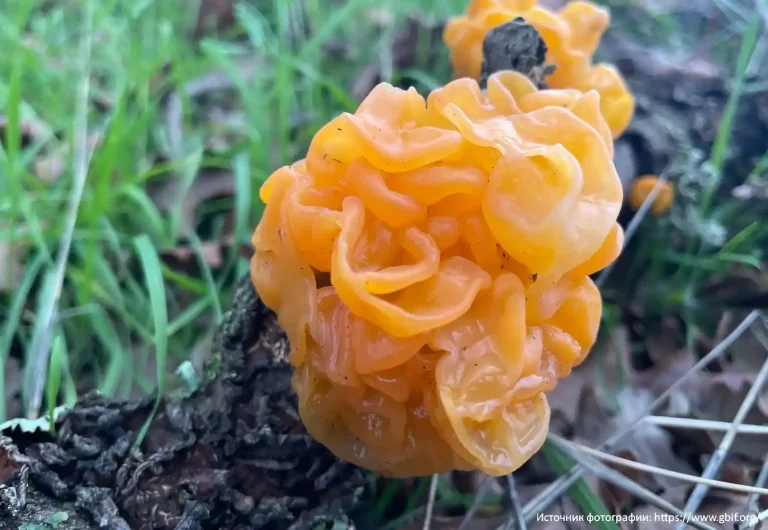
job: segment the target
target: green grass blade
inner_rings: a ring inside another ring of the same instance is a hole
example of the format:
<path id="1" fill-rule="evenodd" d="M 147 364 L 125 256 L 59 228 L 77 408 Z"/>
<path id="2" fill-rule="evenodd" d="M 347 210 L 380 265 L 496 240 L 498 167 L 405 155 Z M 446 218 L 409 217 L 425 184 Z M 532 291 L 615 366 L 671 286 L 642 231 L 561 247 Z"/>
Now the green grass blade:
<path id="1" fill-rule="evenodd" d="M 139 208 L 139 215 L 132 216 L 145 220 L 147 229 L 146 231 L 156 237 L 161 237 L 165 234 L 163 218 L 152 200 L 143 189 L 131 184 L 126 184 L 118 189 L 117 196 L 118 200 L 122 197 L 132 202 L 135 206 Z"/>
<path id="2" fill-rule="evenodd" d="M 742 40 L 731 90 L 725 107 L 712 149 L 710 160 L 712 167 L 712 172 L 703 194 L 700 205 L 700 210 L 705 216 L 711 205 L 716 190 L 719 184 L 728 149 L 733 124 L 743 90 L 744 80 L 747 68 L 755 50 L 760 33 L 761 25 L 761 15 L 756 10 L 753 14 L 749 27 Z"/>
<path id="3" fill-rule="evenodd" d="M 205 259 L 203 252 L 202 245 L 196 233 L 191 232 L 187 234 L 196 256 L 199 265 L 201 269 L 208 293 L 208 297 L 210 302 L 213 307 L 215 320 L 215 324 L 221 322 L 223 314 L 218 292 L 218 289 L 211 270 Z"/>
<path id="4" fill-rule="evenodd" d="M 27 266 L 23 277 L 17 289 L 6 316 L 0 337 L 0 424 L 6 420 L 5 385 L 5 366 L 13 340 L 19 327 L 21 315 L 33 284 L 46 258 L 38 252 Z"/>
<path id="5" fill-rule="evenodd" d="M 749 179 L 763 177 L 766 172 L 768 172 L 768 150 L 761 156 L 752 171 L 750 172 Z M 765 88 L 768 90 L 768 87 Z"/>
<path id="6" fill-rule="evenodd" d="M 37 391 L 42 390 L 42 383 L 46 376 L 46 372 L 50 360 L 40 358 L 49 354 L 50 350 L 43 345 L 46 340 L 47 326 L 52 324 L 52 319 L 40 317 L 47 308 L 51 308 L 55 304 L 57 276 L 55 270 L 46 270 L 42 286 L 38 294 L 35 322 L 31 342 L 26 350 L 27 354 L 24 360 L 22 391 L 23 401 L 26 413 L 31 415 L 33 420 L 38 415 L 35 409 L 38 403 L 32 403 L 33 394 Z"/>
<path id="7" fill-rule="evenodd" d="M 376 501 L 373 507 L 371 516 L 374 522 L 380 523 L 386 514 L 401 487 L 401 482 L 397 480 L 388 480 L 385 484 L 380 494 L 376 496 Z"/>
<path id="8" fill-rule="evenodd" d="M 163 264 L 162 268 L 163 276 L 166 280 L 173 282 L 182 288 L 186 289 L 195 294 L 202 296 L 206 294 L 206 287 L 205 283 L 194 277 L 173 270 L 169 267 Z"/>
<path id="9" fill-rule="evenodd" d="M 55 336 L 53 341 L 47 380 L 45 392 L 46 396 L 50 432 L 54 432 L 55 423 L 54 412 L 62 379 L 62 368 L 66 361 L 67 356 L 66 351 L 66 344 L 64 340 L 63 334 L 59 332 Z"/>
<path id="10" fill-rule="evenodd" d="M 127 362 L 127 354 L 123 347 L 117 332 L 112 322 L 103 310 L 99 310 L 91 315 L 91 323 L 97 337 L 104 347 L 110 359 L 104 379 L 100 386 L 100 392 L 105 395 L 109 396 L 113 396 L 117 388 L 119 382 L 124 373 Z"/>
<path id="11" fill-rule="evenodd" d="M 189 306 L 176 317 L 168 326 L 168 333 L 169 337 L 174 335 L 197 318 L 207 309 L 210 304 L 209 298 L 202 298 Z"/>
<path id="12" fill-rule="evenodd" d="M 194 181 L 197 176 L 202 158 L 202 150 L 200 149 L 194 153 L 190 167 L 187 170 L 177 177 L 180 191 L 177 204 L 172 207 L 170 223 L 170 238 L 175 241 L 179 237 L 181 229 L 181 220 L 186 196 Z"/>
<path id="13" fill-rule="evenodd" d="M 263 203 L 257 199 L 256 219 L 252 221 L 251 217 L 253 208 L 253 196 L 252 175 L 250 169 L 250 159 L 248 153 L 240 153 L 233 161 L 236 194 L 235 211 L 235 240 L 229 254 L 229 261 L 237 263 L 237 277 L 241 277 L 248 268 L 248 264 L 239 259 L 239 253 L 240 245 L 250 241 L 252 231 L 256 225 L 251 225 L 260 219 L 263 208 Z"/>
<path id="14" fill-rule="evenodd" d="M 333 10 L 331 15 L 303 46 L 299 54 L 301 58 L 305 59 L 314 54 L 320 49 L 325 41 L 338 32 L 339 29 L 346 25 L 351 23 L 352 19 L 359 11 L 364 6 L 370 3 L 370 0 L 350 0 L 341 7 Z"/>
<path id="15" fill-rule="evenodd" d="M 582 513 L 586 515 L 610 516 L 610 513 L 599 497 L 583 479 L 579 479 L 569 490 L 569 494 Z M 549 464 L 556 473 L 563 475 L 570 471 L 575 464 L 572 458 L 549 441 L 547 441 L 542 448 L 541 452 Z M 599 520 L 594 523 L 597 530 L 621 530 L 615 522 L 602 520 Z"/>
<path id="16" fill-rule="evenodd" d="M 753 243 L 751 240 L 752 237 L 758 235 L 762 224 L 756 221 L 752 223 L 740 231 L 735 235 L 723 246 L 719 252 L 719 254 L 730 253 L 741 247 L 742 245 L 747 246 L 748 243 Z"/>
<path id="17" fill-rule="evenodd" d="M 157 396 L 152 412 L 148 417 L 139 434 L 136 441 L 137 446 L 141 445 L 146 435 L 163 396 L 168 339 L 168 320 L 165 289 L 162 277 L 162 270 L 159 258 L 151 240 L 147 235 L 140 235 L 135 240 L 135 244 L 143 270 L 147 290 L 149 295 L 154 325 L 154 338 L 157 379 Z"/>

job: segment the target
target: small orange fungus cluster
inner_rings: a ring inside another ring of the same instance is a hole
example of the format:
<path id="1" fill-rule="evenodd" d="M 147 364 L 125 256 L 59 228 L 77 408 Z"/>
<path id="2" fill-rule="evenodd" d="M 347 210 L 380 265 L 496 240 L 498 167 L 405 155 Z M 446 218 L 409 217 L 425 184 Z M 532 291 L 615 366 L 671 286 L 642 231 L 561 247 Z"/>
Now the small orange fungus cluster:
<path id="1" fill-rule="evenodd" d="M 589 2 L 571 1 L 557 13 L 537 5 L 537 0 L 471 0 L 464 16 L 453 18 L 446 26 L 444 38 L 450 50 L 453 67 L 457 76 L 480 77 L 483 58 L 483 40 L 491 29 L 519 17 L 523 18 L 538 31 L 548 48 L 547 63 L 555 65 L 555 71 L 546 79 L 548 86 L 555 88 L 574 88 L 585 92 L 591 89 L 597 90 L 601 97 L 601 109 L 615 139 L 627 128 L 634 112 L 634 100 L 618 70 L 610 64 L 592 64 L 592 59 L 602 36 L 609 24 L 609 12 Z"/>
<path id="2" fill-rule="evenodd" d="M 645 175 L 637 178 L 633 181 L 629 196 L 629 203 L 633 210 L 638 210 L 645 202 L 660 180 L 656 175 Z M 666 181 L 658 185 L 660 188 L 650 208 L 650 212 L 655 216 L 660 216 L 667 212 L 671 207 L 674 197 L 674 188 L 670 182 Z"/>
<path id="3" fill-rule="evenodd" d="M 275 311 L 289 339 L 301 417 L 311 435 L 342 459 L 389 476 L 414 476 L 474 467 L 496 476 L 516 470 L 541 447 L 548 430 L 550 413 L 545 393 L 582 361 L 595 341 L 602 310 L 600 293 L 588 276 L 614 261 L 621 249 L 623 233 L 616 221 L 623 199 L 620 181 L 612 163 L 613 139 L 601 112 L 598 91 L 538 90 L 525 76 L 511 71 L 492 74 L 484 91 L 473 78 L 458 79 L 422 98 L 414 89 L 402 90 L 383 83 L 376 87 L 353 114 L 341 114 L 316 133 L 305 159 L 275 171 L 260 190 L 267 208 L 253 238 L 252 280 L 263 302 Z"/>

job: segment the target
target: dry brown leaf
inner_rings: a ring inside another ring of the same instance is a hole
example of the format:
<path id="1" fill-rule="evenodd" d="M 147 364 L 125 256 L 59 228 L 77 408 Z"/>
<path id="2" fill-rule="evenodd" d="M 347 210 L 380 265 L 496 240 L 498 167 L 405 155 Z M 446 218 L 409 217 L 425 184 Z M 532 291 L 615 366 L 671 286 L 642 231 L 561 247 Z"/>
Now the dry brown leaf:
<path id="1" fill-rule="evenodd" d="M 731 422 L 742 404 L 755 380 L 755 372 L 727 372 L 719 374 L 709 375 L 705 380 L 706 386 L 698 393 L 692 399 L 694 417 L 707 420 Z M 738 455 L 748 460 L 761 459 L 768 451 L 768 441 L 765 436 L 747 435 L 742 435 L 737 437 L 732 446 L 730 452 L 731 456 Z M 760 397 L 744 419 L 744 423 L 749 424 L 764 425 L 768 424 L 768 388 L 763 390 Z M 715 446 L 719 445 L 725 433 L 709 432 L 709 436 Z"/>
<path id="2" fill-rule="evenodd" d="M 632 370 L 629 379 L 629 385 L 636 388 L 646 389 L 656 398 L 679 381 L 692 370 L 697 361 L 691 351 L 685 348 L 673 348 L 666 351 L 663 346 L 663 341 L 656 342 L 649 338 L 649 355 L 652 350 L 655 361 L 653 366 L 646 370 L 640 371 Z M 703 374 L 698 372 L 688 376 L 671 394 L 669 399 L 664 406 L 656 410 L 656 414 L 664 414 L 678 416 L 686 416 L 690 414 L 690 396 L 701 391 Z"/>
<path id="3" fill-rule="evenodd" d="M 8 484 L 13 478 L 17 470 L 21 467 L 14 459 L 12 454 L 9 454 L 8 450 L 3 446 L 0 450 L 0 485 Z M 8 438 L 4 439 L 8 441 Z"/>
<path id="4" fill-rule="evenodd" d="M 744 485 L 752 485 L 753 481 L 751 477 L 754 470 L 754 466 L 750 466 L 739 459 L 729 459 L 723 466 L 720 473 L 719 480 L 726 482 Z"/>
<path id="5" fill-rule="evenodd" d="M 758 338 L 755 333 L 747 332 L 740 337 L 729 350 L 725 362 L 720 364 L 726 372 L 747 373 L 757 373 L 765 362 L 768 351 L 764 345 Z M 733 327 L 740 322 L 740 318 L 735 320 Z"/>
<path id="6" fill-rule="evenodd" d="M 612 329 L 608 339 L 592 351 L 585 362 L 573 370 L 569 376 L 558 381 L 557 385 L 547 396 L 555 423 L 561 422 L 563 427 L 569 429 L 581 421 L 583 392 L 588 388 L 594 392 L 593 396 L 602 404 L 614 399 L 620 390 L 618 373 L 626 376 L 629 352 L 629 344 L 626 330 L 622 325 Z"/>
<path id="7" fill-rule="evenodd" d="M 592 389 L 587 389 L 582 396 L 580 415 L 582 421 L 577 424 L 574 438 L 587 446 L 595 447 L 614 433 L 634 422 L 638 413 L 648 407 L 654 398 L 652 393 L 646 389 L 626 387 L 617 396 L 618 413 L 612 416 L 606 406 L 599 401 Z M 694 473 L 693 469 L 672 450 L 672 437 L 664 428 L 648 423 L 641 423 L 634 428 L 631 433 L 614 445 L 617 451 L 626 451 L 638 462 L 664 469 L 689 474 Z M 676 482 L 664 476 L 648 477 L 647 486 L 653 486 L 654 482 L 664 487 L 672 487 Z"/>
<path id="8" fill-rule="evenodd" d="M 560 380 L 552 391 L 547 394 L 547 398 L 549 403 L 553 422 L 563 422 L 565 428 L 570 428 L 579 421 L 580 400 L 585 389 L 593 385 L 591 370 L 586 366 L 581 366 L 573 370 L 569 376 Z M 557 429 L 563 431 L 565 429 Z"/>
<path id="9" fill-rule="evenodd" d="M 180 228 L 182 232 L 193 229 L 197 208 L 206 201 L 217 198 L 232 197 L 235 192 L 234 175 L 228 171 L 210 172 L 200 173 L 195 179 L 183 200 L 183 204 L 181 209 Z"/>
<path id="10" fill-rule="evenodd" d="M 634 498 L 633 495 L 624 489 L 604 481 L 600 481 L 598 490 L 601 497 L 611 513 L 624 513 L 626 508 L 631 504 Z M 613 468 L 635 482 L 642 483 L 645 478 L 644 474 L 640 471 L 635 469 L 625 467 L 621 467 L 608 464 Z M 636 456 L 632 450 L 622 450 L 617 453 L 618 457 L 637 462 Z"/>
<path id="11" fill-rule="evenodd" d="M 768 288 L 768 276 L 765 272 L 745 267 L 737 267 L 724 274 L 713 277 L 696 292 L 696 299 L 711 306 L 718 306 L 729 305 L 730 301 Z M 742 315 L 729 315 L 729 321 L 725 324 L 737 325 L 740 319 L 735 318 Z"/>

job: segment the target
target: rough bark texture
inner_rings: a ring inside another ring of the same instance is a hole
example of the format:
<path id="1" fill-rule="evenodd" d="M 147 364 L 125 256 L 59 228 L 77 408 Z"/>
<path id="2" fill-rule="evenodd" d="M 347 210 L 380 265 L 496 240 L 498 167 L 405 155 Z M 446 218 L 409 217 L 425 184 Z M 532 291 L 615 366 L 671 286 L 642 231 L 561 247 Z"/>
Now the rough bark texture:
<path id="1" fill-rule="evenodd" d="M 511 70 L 523 73 L 541 88 L 546 86 L 544 79 L 552 68 L 543 66 L 548 48 L 535 28 L 525 22 L 524 18 L 520 17 L 496 27 L 489 31 L 483 42 L 483 61 L 479 83 L 481 87 L 485 87 L 489 76 L 496 72 L 507 70 Z"/>
<path id="2" fill-rule="evenodd" d="M 55 513 L 66 512 L 68 520 L 58 528 L 161 529 L 323 529 L 353 507 L 363 492 L 363 474 L 359 469 L 340 461 L 306 434 L 298 415 L 296 400 L 290 389 L 291 368 L 288 362 L 288 343 L 273 314 L 257 298 L 248 277 L 243 279 L 236 292 L 232 307 L 221 326 L 214 360 L 210 365 L 211 379 L 192 395 L 163 401 L 140 448 L 133 445 L 152 407 L 152 398 L 137 402 L 117 402 L 94 396 L 85 400 L 61 417 L 54 437 L 21 434 L 0 440 L 0 483 L 7 484 L 0 492 L 0 528 L 17 528 L 26 523 L 40 524 Z"/>

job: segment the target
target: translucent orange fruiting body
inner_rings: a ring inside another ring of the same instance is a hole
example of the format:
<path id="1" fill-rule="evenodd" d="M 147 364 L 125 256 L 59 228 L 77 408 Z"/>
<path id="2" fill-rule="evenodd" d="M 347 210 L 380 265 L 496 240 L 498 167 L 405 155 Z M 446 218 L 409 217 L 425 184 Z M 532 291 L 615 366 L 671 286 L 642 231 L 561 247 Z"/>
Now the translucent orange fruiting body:
<path id="1" fill-rule="evenodd" d="M 660 179 L 655 175 L 644 175 L 635 179 L 632 183 L 629 196 L 629 203 L 633 210 L 637 210 L 641 207 L 658 183 Z M 673 186 L 670 182 L 666 181 L 659 184 L 660 188 L 650 208 L 651 213 L 655 216 L 660 216 L 667 212 L 671 207 L 674 197 L 674 190 Z"/>
<path id="2" fill-rule="evenodd" d="M 493 74 L 482 92 L 474 79 L 458 79 L 422 98 L 414 89 L 400 90 L 384 83 L 375 88 L 354 114 L 342 114 L 315 135 L 305 159 L 275 172 L 260 190 L 267 208 L 253 238 L 256 250 L 251 269 L 253 282 L 264 303 L 275 311 L 290 340 L 301 417 L 311 435 L 341 458 L 389 476 L 409 476 L 476 468 L 497 476 L 515 470 L 542 446 L 550 423 L 546 392 L 583 360 L 595 340 L 602 309 L 600 294 L 587 275 L 612 263 L 621 248 L 622 232 L 616 221 L 623 199 L 620 181 L 612 163 L 613 139 L 601 112 L 597 91 L 537 90 L 528 79 L 512 71 Z"/>
<path id="3" fill-rule="evenodd" d="M 616 139 L 627 127 L 634 112 L 634 100 L 618 70 L 610 64 L 592 64 L 592 57 L 609 23 L 609 12 L 589 2 L 571 1 L 557 13 L 537 5 L 537 0 L 471 0 L 464 15 L 449 21 L 444 32 L 444 39 L 450 50 L 454 71 L 459 76 L 476 78 L 480 76 L 483 59 L 483 41 L 487 33 L 493 28 L 521 16 L 538 31 L 548 48 L 547 63 L 554 65 L 556 70 L 546 79 L 548 86 L 555 88 L 574 88 L 582 91 L 597 90 L 601 97 L 601 111 Z"/>

